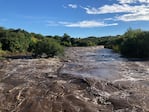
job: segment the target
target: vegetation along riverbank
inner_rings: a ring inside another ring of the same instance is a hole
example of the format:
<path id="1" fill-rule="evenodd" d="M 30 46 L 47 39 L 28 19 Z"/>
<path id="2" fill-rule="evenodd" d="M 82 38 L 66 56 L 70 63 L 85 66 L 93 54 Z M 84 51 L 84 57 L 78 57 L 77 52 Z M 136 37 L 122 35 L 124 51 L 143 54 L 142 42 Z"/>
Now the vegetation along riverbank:
<path id="1" fill-rule="evenodd" d="M 74 38 L 65 33 L 63 36 L 44 36 L 40 34 L 30 33 L 24 30 L 18 29 L 6 29 L 2 27 L 0 29 L 0 97 L 0 111 L 3 112 L 149 112 L 149 95 L 148 93 L 149 89 L 148 85 L 149 79 L 148 60 L 142 63 L 138 61 L 119 61 L 117 57 L 107 62 L 106 57 L 111 59 L 111 55 L 103 54 L 105 51 L 104 47 L 112 49 L 116 52 L 120 53 L 124 56 L 134 58 L 149 59 L 149 32 L 145 31 L 128 29 L 128 31 L 122 35 L 101 37 Z M 116 74 L 110 77 L 116 77 L 111 80 L 106 79 L 112 74 Z M 102 60 L 98 58 L 100 53 Z M 100 77 L 105 75 L 109 75 L 103 78 Z M 110 53 L 115 53 L 111 51 Z"/>
<path id="2" fill-rule="evenodd" d="M 132 58 L 143 58 L 148 59 L 149 57 L 149 31 L 143 31 L 139 29 L 135 30 L 134 30 L 130 28 L 127 32 L 122 35 L 113 36 L 99 37 L 93 37 L 95 36 L 84 38 L 76 38 L 72 37 L 65 33 L 63 36 L 56 36 L 58 35 L 52 36 L 44 36 L 40 34 L 30 33 L 24 30 L 18 29 L 6 29 L 2 27 L 0 27 L 0 54 L 1 56 L 5 56 L 17 54 L 30 54 L 36 57 L 43 57 L 41 56 L 48 57 L 52 57 L 62 55 L 64 50 L 63 51 L 64 47 L 68 47 L 85 46 L 92 46 L 103 45 L 107 48 L 113 49 L 115 51 L 120 53 L 124 56 Z"/>

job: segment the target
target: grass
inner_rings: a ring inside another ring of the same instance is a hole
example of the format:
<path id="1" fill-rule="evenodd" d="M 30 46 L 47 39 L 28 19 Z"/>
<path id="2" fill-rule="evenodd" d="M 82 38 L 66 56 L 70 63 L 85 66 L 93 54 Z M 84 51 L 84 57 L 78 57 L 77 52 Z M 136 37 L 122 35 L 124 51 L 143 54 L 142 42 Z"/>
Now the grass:
<path id="1" fill-rule="evenodd" d="M 9 53 L 7 52 L 9 51 L 0 50 L 0 56 L 4 56 Z"/>

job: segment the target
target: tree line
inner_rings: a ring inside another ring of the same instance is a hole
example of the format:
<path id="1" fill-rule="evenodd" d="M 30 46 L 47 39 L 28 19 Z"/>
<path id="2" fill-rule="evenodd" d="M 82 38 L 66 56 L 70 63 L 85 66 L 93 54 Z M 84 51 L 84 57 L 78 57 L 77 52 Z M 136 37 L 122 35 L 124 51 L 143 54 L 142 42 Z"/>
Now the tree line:
<path id="1" fill-rule="evenodd" d="M 46 54 L 47 57 L 53 57 L 62 53 L 63 51 L 63 47 L 55 40 L 51 38 L 47 38 L 44 36 L 40 34 L 30 33 L 24 30 L 18 29 L 6 29 L 2 27 L 0 27 L 0 55 L 4 55 L 3 56 L 10 54 L 11 56 L 11 54 L 28 53 L 32 53 L 35 57 L 39 57 L 43 55 L 44 54 Z"/>
<path id="2" fill-rule="evenodd" d="M 45 54 L 48 57 L 52 57 L 63 54 L 63 48 L 65 47 L 88 46 L 94 46 L 99 45 L 105 43 L 106 39 L 104 38 L 91 37 L 85 38 L 74 38 L 65 33 L 64 34 L 63 36 L 57 36 L 59 35 L 51 36 L 44 36 L 40 34 L 32 33 L 30 33 L 24 30 L 20 29 L 6 29 L 2 27 L 0 27 L 0 53 L 1 57 L 3 54 L 4 56 L 10 54 L 28 53 L 32 53 L 34 57 L 40 57 Z"/>
<path id="3" fill-rule="evenodd" d="M 120 52 L 123 56 L 137 58 L 149 58 L 149 32 L 147 31 L 143 31 L 139 29 L 135 30 L 131 29 L 131 28 L 126 31 L 123 35 L 111 36 L 98 37 L 92 36 L 85 38 L 74 38 L 65 33 L 64 34 L 63 36 L 57 36 L 59 35 L 51 36 L 44 36 L 40 34 L 32 33 L 30 33 L 24 30 L 20 29 L 6 29 L 2 27 L 0 27 L 0 55 L 7 55 L 13 53 L 30 53 L 34 56 L 37 57 L 41 57 L 42 55 L 46 55 L 46 57 L 52 57 L 60 55 L 62 55 L 64 50 L 63 51 L 64 47 L 91 46 L 103 45 L 107 48 L 113 49 L 116 52 Z"/>
<path id="4" fill-rule="evenodd" d="M 105 44 L 105 47 L 108 48 L 112 49 L 117 52 L 121 53 L 123 56 L 131 58 L 144 58 L 149 59 L 149 31 L 143 31 L 140 29 L 138 29 L 134 30 L 130 28 L 130 29 L 127 30 L 127 33 L 126 31 L 123 35 L 119 36 L 115 37 L 117 38 L 113 38 Z"/>

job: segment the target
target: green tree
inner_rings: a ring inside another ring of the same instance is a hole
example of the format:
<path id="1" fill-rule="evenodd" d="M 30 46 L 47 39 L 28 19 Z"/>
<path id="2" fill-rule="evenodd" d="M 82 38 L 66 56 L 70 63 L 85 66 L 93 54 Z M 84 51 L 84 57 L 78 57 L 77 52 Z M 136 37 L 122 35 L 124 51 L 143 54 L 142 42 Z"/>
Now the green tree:
<path id="1" fill-rule="evenodd" d="M 71 38 L 68 34 L 64 33 L 63 37 L 62 35 L 62 41 L 61 39 L 62 43 L 61 44 L 68 47 L 72 46 L 71 42 Z"/>
<path id="2" fill-rule="evenodd" d="M 121 53 L 126 56 L 130 57 L 141 58 L 149 58 L 149 32 L 138 32 L 134 31 L 134 37 L 126 37 L 128 38 L 124 40 L 121 46 Z"/>
<path id="3" fill-rule="evenodd" d="M 55 40 L 47 38 L 44 39 L 39 41 L 38 41 L 35 48 L 34 53 L 36 57 L 43 57 L 41 56 L 45 54 L 47 58 L 48 57 L 53 57 L 59 55 L 63 53 L 63 49 L 61 45 L 57 42 Z"/>
<path id="4" fill-rule="evenodd" d="M 6 50 L 13 52 L 23 52 L 27 51 L 28 47 L 29 47 L 30 39 L 30 38 L 25 35 L 25 34 L 21 32 L 16 32 L 18 33 L 10 31 L 8 33 L 7 31 L 6 37 L 3 37 L 3 39 L 1 41 L 3 45 L 2 47 L 5 51 Z"/>

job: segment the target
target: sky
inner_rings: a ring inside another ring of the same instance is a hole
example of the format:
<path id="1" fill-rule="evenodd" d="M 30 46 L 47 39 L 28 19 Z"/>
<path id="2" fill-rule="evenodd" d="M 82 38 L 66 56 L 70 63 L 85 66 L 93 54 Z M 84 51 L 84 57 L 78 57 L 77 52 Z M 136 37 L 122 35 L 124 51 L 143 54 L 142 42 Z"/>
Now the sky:
<path id="1" fill-rule="evenodd" d="M 66 33 L 73 37 L 80 37 L 97 36 L 97 37 L 113 35 L 120 35 L 127 31 L 128 28 L 136 29 L 140 28 L 143 30 L 149 30 L 149 0 L 0 0 L 0 26 L 7 28 L 16 28 L 14 29 L 20 28 L 25 30 L 29 32 L 33 32 L 38 33 L 45 35 L 62 35 Z"/>

